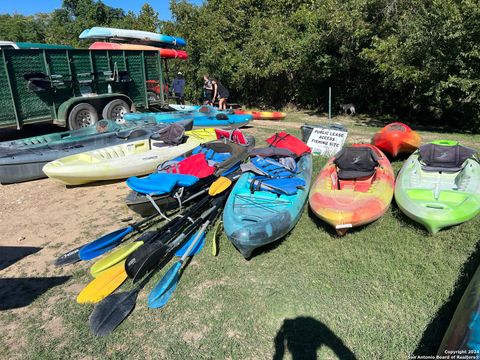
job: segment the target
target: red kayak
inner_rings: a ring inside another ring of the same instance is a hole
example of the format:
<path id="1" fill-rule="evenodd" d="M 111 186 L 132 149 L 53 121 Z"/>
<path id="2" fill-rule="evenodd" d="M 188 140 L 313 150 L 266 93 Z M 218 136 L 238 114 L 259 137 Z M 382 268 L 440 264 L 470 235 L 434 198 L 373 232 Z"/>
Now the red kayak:
<path id="1" fill-rule="evenodd" d="M 376 146 L 383 151 L 389 153 L 392 157 L 396 157 L 400 153 L 412 153 L 420 146 L 421 138 L 419 134 L 411 129 L 408 125 L 398 122 L 389 124 L 383 128 L 372 137 L 372 144 Z"/>
<path id="2" fill-rule="evenodd" d="M 275 120 L 277 121 L 282 120 L 285 118 L 287 114 L 283 112 L 278 112 L 256 111 L 251 111 L 236 109 L 238 110 L 234 110 L 235 115 L 236 114 L 250 114 L 252 115 L 254 120 Z"/>
<path id="3" fill-rule="evenodd" d="M 147 51 L 148 50 L 159 51 L 162 58 L 170 58 L 187 59 L 188 55 L 186 51 L 180 50 L 159 48 L 157 47 L 147 45 L 135 44 L 116 43 L 106 42 L 95 42 L 88 48 L 95 50 L 143 50 Z"/>

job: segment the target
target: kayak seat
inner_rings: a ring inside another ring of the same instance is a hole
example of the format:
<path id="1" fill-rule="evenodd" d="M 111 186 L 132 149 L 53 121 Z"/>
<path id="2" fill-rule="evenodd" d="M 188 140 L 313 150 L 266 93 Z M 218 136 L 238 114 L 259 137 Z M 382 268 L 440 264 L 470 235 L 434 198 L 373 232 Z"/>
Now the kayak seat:
<path id="1" fill-rule="evenodd" d="M 161 129 L 150 137 L 152 140 L 161 141 L 167 145 L 178 145 L 184 142 L 185 136 L 185 128 L 179 124 L 174 123 Z"/>
<path id="2" fill-rule="evenodd" d="M 420 158 L 422 162 L 422 170 L 429 172 L 457 172 L 463 169 L 463 165 L 466 160 L 472 157 L 476 154 L 475 150 L 461 145 L 447 146 L 431 143 L 420 146 L 419 150 Z"/>
<path id="3" fill-rule="evenodd" d="M 133 190 L 139 193 L 144 194 L 157 195 L 170 193 L 175 187 L 187 187 L 192 185 L 199 181 L 198 177 L 191 175 L 164 173 L 154 173 L 145 178 L 131 177 L 126 180 L 127 185 Z"/>
<path id="4" fill-rule="evenodd" d="M 344 147 L 335 157 L 334 163 L 337 167 L 337 172 L 339 180 L 348 180 L 366 178 L 370 177 L 375 173 L 376 169 L 379 165 L 377 156 L 370 147 Z"/>
<path id="5" fill-rule="evenodd" d="M 250 189 L 251 193 L 262 190 L 269 191 L 281 195 L 295 195 L 298 191 L 299 188 L 303 188 L 307 185 L 303 179 L 295 177 L 285 178 L 279 178 L 273 179 L 266 177 L 254 177 L 249 181 L 250 185 Z"/>
<path id="6" fill-rule="evenodd" d="M 227 115 L 222 113 L 218 114 L 215 116 L 216 120 L 227 120 L 229 119 Z"/>
<path id="7" fill-rule="evenodd" d="M 119 138 L 127 140 L 128 139 L 133 139 L 147 136 L 150 132 L 145 129 L 140 128 L 136 129 L 131 129 L 118 132 L 117 132 L 116 136 Z"/>

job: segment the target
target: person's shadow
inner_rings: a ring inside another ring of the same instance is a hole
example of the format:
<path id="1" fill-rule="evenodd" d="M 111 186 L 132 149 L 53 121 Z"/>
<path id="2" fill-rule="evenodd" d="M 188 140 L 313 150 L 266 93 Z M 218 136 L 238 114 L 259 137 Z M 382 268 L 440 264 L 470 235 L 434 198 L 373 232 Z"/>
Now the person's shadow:
<path id="1" fill-rule="evenodd" d="M 356 359 L 355 354 L 345 345 L 343 341 L 324 324 L 316 319 L 309 317 L 298 317 L 294 319 L 285 319 L 283 324 L 275 338 L 275 352 L 272 360 L 282 360 L 285 356 L 285 346 L 291 354 L 293 360 L 313 360 L 317 359 L 317 351 L 323 346 L 329 347 L 336 355 L 340 359 L 352 360 Z"/>

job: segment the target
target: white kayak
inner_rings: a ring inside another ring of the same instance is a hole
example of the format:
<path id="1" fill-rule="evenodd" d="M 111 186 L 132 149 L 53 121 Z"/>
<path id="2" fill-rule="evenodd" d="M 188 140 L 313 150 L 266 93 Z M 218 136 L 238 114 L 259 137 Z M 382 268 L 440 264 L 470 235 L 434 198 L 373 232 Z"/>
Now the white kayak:
<path id="1" fill-rule="evenodd" d="M 61 158 L 46 164 L 43 168 L 44 173 L 50 178 L 65 185 L 79 185 L 97 181 L 118 179 L 146 175 L 153 172 L 161 163 L 175 158 L 203 143 L 217 139 L 214 128 L 194 130 L 185 132 L 188 137 L 184 143 L 174 146 L 165 146 L 162 141 L 147 139 L 99 149 Z"/>

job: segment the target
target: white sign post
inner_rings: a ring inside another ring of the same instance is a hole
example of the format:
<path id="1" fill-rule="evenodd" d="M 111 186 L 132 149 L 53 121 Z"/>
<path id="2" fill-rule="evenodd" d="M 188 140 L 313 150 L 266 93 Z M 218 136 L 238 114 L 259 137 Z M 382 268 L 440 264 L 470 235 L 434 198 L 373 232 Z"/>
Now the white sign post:
<path id="1" fill-rule="evenodd" d="M 342 149 L 347 137 L 348 132 L 334 129 L 324 128 L 314 128 L 311 133 L 307 142 L 307 144 L 312 150 L 313 154 L 318 154 L 324 156 L 332 156 Z"/>

